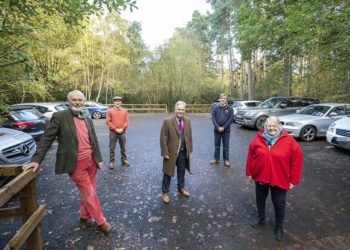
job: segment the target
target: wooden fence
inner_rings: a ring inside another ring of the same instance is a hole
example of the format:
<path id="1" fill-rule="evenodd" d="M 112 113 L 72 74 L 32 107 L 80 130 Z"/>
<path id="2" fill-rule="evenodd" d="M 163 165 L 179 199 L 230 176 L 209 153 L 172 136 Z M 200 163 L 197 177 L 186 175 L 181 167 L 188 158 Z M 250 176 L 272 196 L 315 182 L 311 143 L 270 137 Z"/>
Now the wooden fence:
<path id="1" fill-rule="evenodd" d="M 172 107 L 168 109 L 168 105 L 166 104 L 121 104 L 124 108 L 128 109 L 129 113 L 164 113 L 166 114 L 173 111 L 174 107 Z M 211 108 L 211 104 L 187 104 L 186 107 L 186 113 L 210 113 Z M 112 106 L 112 104 L 107 104 L 108 106 Z"/>
<path id="2" fill-rule="evenodd" d="M 20 249 L 26 240 L 28 249 L 33 250 L 40 250 L 44 248 L 40 222 L 44 215 L 45 211 L 45 205 L 38 205 L 35 186 L 35 177 L 41 172 L 39 171 L 34 172 L 30 171 L 22 172 L 22 166 L 0 166 L 0 176 L 16 176 L 15 178 L 0 189 L 0 218 L 17 218 L 21 217 L 24 224 L 22 226 L 4 248 L 5 250 L 16 249 Z M 18 193 L 19 195 L 19 200 L 20 208 L 2 208 L 9 200 Z"/>

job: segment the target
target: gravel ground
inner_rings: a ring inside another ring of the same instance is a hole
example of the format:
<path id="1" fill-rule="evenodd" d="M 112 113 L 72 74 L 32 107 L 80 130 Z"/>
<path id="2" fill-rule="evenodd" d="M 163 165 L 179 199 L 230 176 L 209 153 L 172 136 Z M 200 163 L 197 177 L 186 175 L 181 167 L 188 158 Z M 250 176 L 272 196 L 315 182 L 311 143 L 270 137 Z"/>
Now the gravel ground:
<path id="1" fill-rule="evenodd" d="M 244 173 L 247 148 L 251 139 L 256 135 L 256 131 L 243 128 L 236 124 L 232 124 L 230 147 L 231 168 L 208 165 L 214 152 L 212 125 L 208 114 L 190 115 L 193 130 L 194 150 L 191 160 L 193 175 L 186 174 L 186 185 L 191 194 L 190 198 L 181 197 L 176 192 L 176 179 L 172 179 L 170 195 L 171 202 L 167 205 L 161 201 L 162 160 L 160 156 L 159 137 L 160 128 L 165 115 L 132 114 L 130 118 L 130 124 L 127 134 L 127 153 L 131 166 L 127 168 L 120 167 L 119 150 L 117 146 L 117 161 L 115 170 L 109 170 L 107 165 L 98 172 L 97 192 L 105 215 L 115 229 L 108 235 L 98 232 L 95 227 L 86 228 L 79 223 L 79 194 L 67 175 L 54 175 L 55 154 L 57 145 L 53 145 L 42 164 L 42 171 L 37 180 L 37 190 L 40 204 L 46 204 L 46 214 L 42 222 L 42 229 L 46 249 L 214 249 L 349 249 L 350 241 L 350 173 L 349 168 L 350 152 L 334 148 L 321 139 L 311 143 L 300 142 L 303 149 L 304 158 L 303 173 L 300 185 L 288 192 L 285 225 L 285 242 L 275 242 L 272 231 L 274 214 L 270 198 L 267 203 L 267 216 L 272 222 L 259 229 L 254 229 L 248 224 L 256 213 L 254 189 L 254 184 L 247 180 Z M 4 247 L 8 241 L 20 227 L 21 220 L 0 220 L 0 248 Z M 108 131 L 104 120 L 94 121 L 105 163 L 108 163 Z M 17 206 L 17 201 L 13 200 L 7 206 Z"/>

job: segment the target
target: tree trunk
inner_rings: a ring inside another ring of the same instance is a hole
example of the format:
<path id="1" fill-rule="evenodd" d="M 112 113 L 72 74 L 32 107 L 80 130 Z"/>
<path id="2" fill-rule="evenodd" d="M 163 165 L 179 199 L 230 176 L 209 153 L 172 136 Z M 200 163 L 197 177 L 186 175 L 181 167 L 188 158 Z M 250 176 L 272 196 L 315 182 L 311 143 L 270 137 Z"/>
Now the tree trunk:
<path id="1" fill-rule="evenodd" d="M 243 100 L 244 98 L 243 99 L 244 89 L 244 81 L 245 77 L 244 66 L 244 62 L 241 56 L 241 66 L 240 81 L 240 99 Z"/>
<path id="2" fill-rule="evenodd" d="M 286 94 L 289 96 L 291 96 L 291 88 L 292 64 L 292 56 L 290 52 L 285 52 L 283 59 L 283 75 L 282 80 L 280 84 L 280 95 L 284 95 Z"/>
<path id="3" fill-rule="evenodd" d="M 248 100 L 252 100 L 254 99 L 253 80 L 253 76 L 252 67 L 251 58 L 249 58 L 247 64 L 248 81 Z"/>

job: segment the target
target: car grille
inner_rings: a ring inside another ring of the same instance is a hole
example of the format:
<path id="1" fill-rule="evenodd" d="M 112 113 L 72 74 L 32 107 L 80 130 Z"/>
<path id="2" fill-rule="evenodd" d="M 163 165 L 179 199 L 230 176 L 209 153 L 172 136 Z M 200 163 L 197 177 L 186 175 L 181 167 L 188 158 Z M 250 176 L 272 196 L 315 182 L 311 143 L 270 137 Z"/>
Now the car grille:
<path id="1" fill-rule="evenodd" d="M 32 139 L 29 140 L 24 142 L 16 145 L 14 146 L 9 147 L 2 150 L 2 155 L 7 158 L 8 161 L 11 162 L 15 162 L 21 160 L 22 158 L 26 158 L 32 156 L 36 148 L 35 141 Z"/>
<path id="2" fill-rule="evenodd" d="M 349 130 L 337 129 L 336 130 L 336 134 L 341 136 L 350 137 L 350 131 Z"/>

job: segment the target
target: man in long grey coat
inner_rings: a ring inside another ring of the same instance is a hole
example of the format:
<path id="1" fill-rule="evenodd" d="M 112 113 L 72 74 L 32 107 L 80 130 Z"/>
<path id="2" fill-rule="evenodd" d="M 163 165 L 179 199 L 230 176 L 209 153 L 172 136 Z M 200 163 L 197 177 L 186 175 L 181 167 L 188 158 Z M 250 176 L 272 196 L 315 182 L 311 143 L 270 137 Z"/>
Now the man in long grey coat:
<path id="1" fill-rule="evenodd" d="M 162 190 L 163 194 L 162 198 L 164 203 L 168 204 L 170 200 L 169 195 L 168 196 L 171 179 L 174 175 L 175 169 L 177 165 L 177 184 L 179 193 L 186 197 L 190 196 L 189 192 L 185 188 L 185 174 L 186 168 L 190 173 L 190 155 L 192 152 L 192 132 L 190 120 L 184 116 L 185 112 L 186 103 L 182 101 L 178 101 L 175 105 L 175 115 L 164 120 L 160 135 L 161 156 L 163 157 L 163 173 Z"/>

